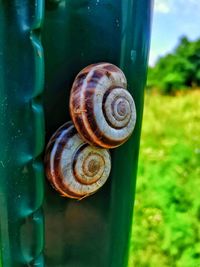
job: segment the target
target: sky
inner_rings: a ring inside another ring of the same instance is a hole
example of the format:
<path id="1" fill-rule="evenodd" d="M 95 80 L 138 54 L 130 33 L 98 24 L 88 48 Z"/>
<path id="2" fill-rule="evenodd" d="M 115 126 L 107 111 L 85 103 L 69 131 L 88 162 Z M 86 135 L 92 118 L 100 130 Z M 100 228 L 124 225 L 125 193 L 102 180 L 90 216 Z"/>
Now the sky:
<path id="1" fill-rule="evenodd" d="M 176 46 L 181 36 L 187 36 L 190 40 L 194 40 L 200 37 L 200 0 L 154 0 L 154 8 L 152 30 L 151 45 L 150 54 L 150 58 L 149 63 L 151 66 L 155 64 L 156 60 L 161 56 L 172 51 Z"/>

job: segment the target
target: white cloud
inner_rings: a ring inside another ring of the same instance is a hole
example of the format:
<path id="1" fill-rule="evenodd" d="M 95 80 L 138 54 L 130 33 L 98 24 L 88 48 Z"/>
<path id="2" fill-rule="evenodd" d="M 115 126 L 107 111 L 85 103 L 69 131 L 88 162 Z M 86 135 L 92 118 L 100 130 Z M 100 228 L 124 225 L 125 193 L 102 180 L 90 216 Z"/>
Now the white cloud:
<path id="1" fill-rule="evenodd" d="M 200 0 L 161 0 L 154 0 L 154 11 L 157 13 L 167 14 L 173 12 L 180 12 L 180 11 L 185 14 L 194 12 L 194 10 L 200 10 Z"/>
<path id="2" fill-rule="evenodd" d="M 171 5 L 170 0 L 155 0 L 154 8 L 155 12 L 160 13 L 165 13 L 165 14 L 169 13 L 171 9 Z"/>
<path id="3" fill-rule="evenodd" d="M 154 0 L 154 13 L 153 20 L 151 49 L 149 65 L 154 65 L 159 56 L 161 56 L 172 51 L 177 44 L 179 38 L 184 35 L 193 40 L 200 38 L 200 27 L 199 29 L 200 21 L 200 0 Z"/>

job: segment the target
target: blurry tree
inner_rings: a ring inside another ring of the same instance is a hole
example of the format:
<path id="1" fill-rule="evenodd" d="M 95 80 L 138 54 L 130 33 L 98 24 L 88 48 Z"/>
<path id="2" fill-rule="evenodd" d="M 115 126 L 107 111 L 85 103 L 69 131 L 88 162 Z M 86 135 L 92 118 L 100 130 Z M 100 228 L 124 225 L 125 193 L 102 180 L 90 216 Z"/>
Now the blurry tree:
<path id="1" fill-rule="evenodd" d="M 181 89 L 192 88 L 200 86 L 200 38 L 196 41 L 189 41 L 186 37 L 182 37 L 178 45 L 173 52 L 163 57 L 159 58 L 154 67 L 149 67 L 147 86 L 149 88 L 157 88 L 163 90 L 164 93 L 172 93 L 176 91 Z"/>

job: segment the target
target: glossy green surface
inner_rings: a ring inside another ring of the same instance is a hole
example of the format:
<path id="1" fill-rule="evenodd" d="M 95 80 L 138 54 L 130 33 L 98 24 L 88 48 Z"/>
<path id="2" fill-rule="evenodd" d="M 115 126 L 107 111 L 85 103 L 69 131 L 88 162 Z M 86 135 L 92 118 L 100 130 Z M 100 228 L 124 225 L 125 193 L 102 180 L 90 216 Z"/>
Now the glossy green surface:
<path id="1" fill-rule="evenodd" d="M 0 5 L 0 132 L 1 139 L 0 146 L 0 237 L 2 261 L 2 267 L 35 266 L 60 267 L 121 267 L 126 266 L 134 197 L 135 183 L 143 105 L 143 93 L 146 77 L 147 61 L 149 45 L 151 5 L 151 0 L 74 0 L 46 1 L 45 14 L 42 0 L 1 0 Z M 128 88 L 135 99 L 137 112 L 137 123 L 134 133 L 129 141 L 121 147 L 112 151 L 112 172 L 106 185 L 96 194 L 79 202 L 62 198 L 54 191 L 46 181 L 43 185 L 43 170 L 41 154 L 44 150 L 44 138 L 46 133 L 46 143 L 54 131 L 64 122 L 69 120 L 68 102 L 70 89 L 75 75 L 86 65 L 101 61 L 106 61 L 116 64 L 124 71 L 128 81 Z M 42 33 L 40 29 L 43 18 L 44 22 Z M 41 99 L 43 99 L 44 113 L 42 108 Z M 45 89 L 42 83 L 45 77 Z M 43 202 L 43 212 L 40 210 Z M 43 49 L 40 40 L 41 34 Z"/>
<path id="2" fill-rule="evenodd" d="M 44 67 L 43 52 L 39 38 L 39 31 L 42 21 L 44 7 L 42 1 L 38 0 L 27 1 L 8 0 L 4 0 L 0 2 L 0 236 L 2 267 L 43 266 L 43 259 L 42 255 L 43 245 L 43 217 L 41 207 L 43 200 L 43 166 L 40 156 L 44 146 L 44 117 L 40 99 L 41 94 L 44 87 Z"/>
<path id="3" fill-rule="evenodd" d="M 45 58 L 46 69 L 44 98 L 45 104 L 46 142 L 56 129 L 66 121 L 70 119 L 68 105 L 70 89 L 74 78 L 79 71 L 88 64 L 105 61 L 116 64 L 124 71 L 128 81 L 128 88 L 135 99 L 137 111 L 137 124 L 134 133 L 129 141 L 121 147 L 112 151 L 112 172 L 108 181 L 104 187 L 94 195 L 79 202 L 62 198 L 47 183 L 46 187 L 44 208 L 45 220 L 45 235 L 46 241 L 45 250 L 46 266 L 93 267 L 121 267 L 126 266 L 131 222 L 132 216 L 140 134 L 143 104 L 143 92 L 146 78 L 147 60 L 149 45 L 149 40 L 151 1 L 131 0 L 101 0 L 97 1 L 81 0 L 61 1 L 57 4 L 50 4 L 46 7 L 45 20 L 42 36 Z"/>

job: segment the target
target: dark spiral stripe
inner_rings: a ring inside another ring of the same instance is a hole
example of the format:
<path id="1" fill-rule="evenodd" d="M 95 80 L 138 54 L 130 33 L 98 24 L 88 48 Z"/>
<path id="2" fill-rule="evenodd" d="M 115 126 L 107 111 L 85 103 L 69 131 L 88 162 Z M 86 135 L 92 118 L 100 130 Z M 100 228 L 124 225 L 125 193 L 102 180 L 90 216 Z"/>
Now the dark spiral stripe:
<path id="1" fill-rule="evenodd" d="M 92 145 L 108 148 L 116 147 L 125 142 L 129 138 L 116 139 L 106 136 L 104 132 L 100 129 L 97 122 L 95 118 L 94 104 L 94 97 L 96 90 L 97 85 L 101 84 L 101 79 L 106 76 L 112 83 L 105 94 L 103 98 L 102 105 L 102 109 L 105 119 L 110 127 L 113 127 L 106 114 L 104 105 L 106 98 L 113 89 L 123 87 L 126 91 L 126 79 L 122 71 L 116 66 L 112 64 L 106 63 L 99 63 L 97 64 L 93 64 L 89 66 L 84 69 L 78 74 L 72 87 L 70 98 L 70 111 L 72 119 L 79 133 L 83 139 L 87 142 Z M 118 82 L 115 78 L 114 78 L 116 74 L 122 75 Z M 116 127 L 116 129 L 123 129 L 124 127 Z M 84 82 L 80 83 L 80 79 L 84 79 Z M 86 86 L 87 88 L 85 90 L 85 83 L 87 83 Z M 84 122 L 87 120 L 87 123 Z M 77 85 L 80 84 L 80 86 Z"/>
<path id="2" fill-rule="evenodd" d="M 104 149 L 100 149 L 89 145 L 82 140 L 78 134 L 76 129 L 73 124 L 70 122 L 59 128 L 50 140 L 47 146 L 45 157 L 46 175 L 52 186 L 54 188 L 63 196 L 71 198 L 80 199 L 84 198 L 96 192 L 106 181 L 109 175 L 111 165 L 109 152 Z"/>
<path id="3" fill-rule="evenodd" d="M 98 168 L 95 174 L 95 171 L 92 175 L 92 173 L 89 175 L 85 173 L 87 173 L 87 169 L 86 166 L 82 165 L 82 169 L 85 175 L 90 177 L 89 182 L 88 179 L 84 179 L 80 178 L 79 172 L 78 174 L 76 170 L 76 166 L 78 159 L 79 155 L 89 146 L 86 142 L 86 144 L 84 144 L 78 148 L 73 158 L 73 165 L 72 167 L 74 176 L 76 180 L 82 184 L 89 185 L 91 185 L 99 180 L 102 177 L 95 177 L 95 175 L 99 172 Z M 102 161 L 105 165 L 105 162 L 102 156 L 101 155 L 94 152 L 90 152 L 87 156 L 88 157 L 95 155 L 99 157 L 101 156 Z M 82 163 L 84 164 L 87 157 Z M 99 169 L 100 169 L 101 166 L 99 164 Z"/>
<path id="4" fill-rule="evenodd" d="M 81 153 L 88 145 L 89 144 L 85 144 L 81 146 L 76 152 L 74 156 L 73 163 L 73 167 L 72 165 L 74 177 L 78 177 L 78 174 L 76 172 L 75 165 L 76 165 L 79 153 Z M 89 183 L 85 183 L 86 185 Z"/>
<path id="5" fill-rule="evenodd" d="M 117 146 L 120 142 L 105 137 L 103 132 L 100 131 L 96 122 L 94 113 L 93 96 L 95 92 L 97 84 L 99 83 L 99 79 L 101 79 L 104 75 L 104 73 L 103 73 L 98 70 L 96 70 L 87 84 L 87 90 L 85 91 L 84 100 L 84 106 L 81 111 L 80 102 L 80 88 L 76 87 L 73 86 L 73 93 L 74 97 L 71 100 L 71 106 L 70 110 L 71 112 L 71 116 L 78 131 L 86 142 L 90 143 L 92 145 L 97 145 L 98 147 L 99 143 L 98 140 L 102 140 L 100 141 L 108 148 L 111 146 Z M 90 126 L 96 137 L 96 139 L 91 138 L 90 133 L 89 135 L 88 130 L 85 126 L 82 116 L 82 112 L 86 112 L 87 110 L 87 118 Z M 80 110 L 80 113 L 77 112 Z"/>
<path id="6" fill-rule="evenodd" d="M 121 142 L 111 139 L 110 139 L 104 136 L 104 134 L 99 128 L 95 119 L 94 107 L 93 103 L 93 94 L 94 94 L 95 86 L 93 89 L 93 92 L 91 92 L 88 90 L 85 91 L 85 106 L 87 111 L 87 118 L 90 126 L 92 130 L 96 137 L 96 139 L 92 139 L 91 141 L 91 145 L 92 143 L 98 146 L 99 144 L 98 140 L 100 140 L 105 146 L 109 148 L 111 146 L 116 146 Z M 90 138 L 90 136 L 88 132 L 83 134 L 87 134 L 87 138 Z M 104 109 L 103 107 L 102 105 L 102 109 Z"/>
<path id="7" fill-rule="evenodd" d="M 68 139 L 72 138 L 77 132 L 75 128 L 73 126 L 72 122 L 67 122 L 67 123 L 60 127 L 57 131 L 52 137 L 49 142 L 46 153 L 45 160 L 46 169 L 47 177 L 54 189 L 58 191 L 62 196 L 72 197 L 77 198 L 82 197 L 82 195 L 77 194 L 69 190 L 64 183 L 63 180 L 62 174 L 60 168 L 60 158 L 66 143 Z M 50 163 L 51 152 L 54 146 L 56 141 L 60 136 L 63 132 L 64 131 L 66 131 L 59 143 L 54 158 L 54 168 L 53 173 L 52 175 Z"/>
<path id="8" fill-rule="evenodd" d="M 111 88 L 104 94 L 103 99 L 102 107 L 104 116 L 108 124 L 112 127 L 113 127 L 113 126 L 109 119 L 108 118 L 105 108 L 105 103 L 107 98 L 114 88 Z M 112 105 L 112 109 L 114 109 L 114 105 L 116 100 L 120 98 L 120 96 L 118 97 L 116 97 L 115 101 L 113 101 Z M 110 145 L 116 145 L 122 142 L 119 142 L 121 141 L 117 142 L 114 144 L 114 143 Z M 121 129 L 125 127 L 123 126 L 121 127 L 116 127 L 116 129 Z"/>

